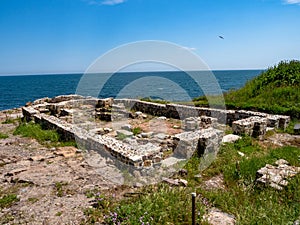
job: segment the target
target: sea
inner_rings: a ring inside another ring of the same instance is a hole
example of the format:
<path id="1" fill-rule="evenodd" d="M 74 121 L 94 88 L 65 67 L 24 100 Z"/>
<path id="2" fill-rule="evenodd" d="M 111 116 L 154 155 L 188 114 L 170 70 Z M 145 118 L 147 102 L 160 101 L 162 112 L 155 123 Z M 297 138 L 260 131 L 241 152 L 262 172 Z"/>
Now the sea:
<path id="1" fill-rule="evenodd" d="M 185 72 L 179 71 L 147 72 L 126 72 L 111 74 L 58 74 L 14 75 L 0 75 L 0 110 L 12 109 L 23 106 L 27 103 L 43 97 L 52 97 L 60 95 L 78 94 L 88 96 L 103 98 L 109 97 L 126 98 L 140 98 L 149 97 L 152 99 L 157 99 L 173 101 L 188 101 L 196 97 L 206 94 L 218 94 L 226 92 L 230 90 L 241 88 L 248 81 L 259 75 L 264 70 L 219 70 L 217 71 L 201 71 Z"/>

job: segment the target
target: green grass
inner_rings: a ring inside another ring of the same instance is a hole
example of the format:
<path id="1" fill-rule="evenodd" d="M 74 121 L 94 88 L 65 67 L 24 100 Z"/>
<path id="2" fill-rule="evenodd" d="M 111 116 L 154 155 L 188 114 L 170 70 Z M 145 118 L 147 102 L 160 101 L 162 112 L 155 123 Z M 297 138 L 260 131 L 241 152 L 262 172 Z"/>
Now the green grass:
<path id="1" fill-rule="evenodd" d="M 5 134 L 0 132 L 0 139 L 5 139 L 9 137 L 9 135 Z"/>
<path id="2" fill-rule="evenodd" d="M 85 213 L 90 224 L 97 222 L 101 222 L 107 224 L 140 224 L 149 222 L 149 224 L 191 224 L 191 199 L 190 192 L 196 191 L 202 198 L 197 197 L 197 222 L 200 224 L 205 224 L 202 217 L 205 212 L 207 205 L 211 205 L 235 216 L 238 224 L 291 224 L 300 217 L 300 174 L 290 180 L 288 186 L 281 191 L 266 187 L 255 182 L 257 170 L 266 165 L 267 163 L 272 164 L 279 159 L 284 159 L 294 166 L 300 166 L 300 148 L 286 146 L 276 149 L 261 147 L 258 141 L 247 136 L 234 143 L 230 143 L 222 146 L 216 160 L 212 163 L 210 167 L 201 173 L 202 178 L 197 178 L 194 176 L 200 173 L 199 166 L 201 159 L 193 156 L 185 166 L 185 168 L 189 173 L 183 178 L 188 180 L 188 187 L 184 188 L 176 187 L 170 187 L 164 184 L 158 184 L 154 186 L 144 187 L 136 192 L 141 194 L 119 201 L 105 195 L 100 194 L 88 193 L 87 196 L 94 197 L 99 201 L 94 209 L 87 209 Z M 225 190 L 206 190 L 203 185 L 203 181 L 223 173 Z M 203 198 L 208 200 L 208 204 L 202 204 Z M 238 150 L 246 155 L 243 157 L 238 154 Z M 180 178 L 179 174 L 175 177 Z"/>
<path id="3" fill-rule="evenodd" d="M 73 141 L 64 141 L 60 136 L 55 130 L 46 130 L 42 129 L 41 125 L 31 122 L 27 123 L 23 122 L 19 124 L 19 125 L 15 130 L 13 134 L 16 135 L 21 135 L 24 137 L 28 137 L 36 139 L 39 143 L 49 146 L 57 146 L 55 147 L 64 146 L 76 146 L 76 144 L 75 140 Z"/>
<path id="4" fill-rule="evenodd" d="M 97 200 L 108 203 L 104 207 L 101 205 L 93 209 L 88 209 L 85 213 L 88 217 L 88 223 L 103 222 L 106 224 L 126 224 L 130 225 L 151 224 L 191 224 L 191 189 L 172 188 L 165 184 L 161 184 L 157 186 L 151 186 L 143 188 L 142 192 L 143 194 L 123 200 L 120 202 L 113 202 L 113 199 L 108 200 L 103 197 Z M 199 201 L 196 202 L 197 208 L 197 222 L 201 222 L 201 215 L 203 215 L 206 207 Z"/>
<path id="5" fill-rule="evenodd" d="M 13 124 L 19 119 L 15 119 L 7 118 L 6 120 L 1 123 L 3 124 Z"/>
<path id="6" fill-rule="evenodd" d="M 19 200 L 16 194 L 6 194 L 2 196 L 0 194 L 0 209 L 5 208 L 12 206 L 15 202 L 19 201 Z"/>
<path id="7" fill-rule="evenodd" d="M 153 99 L 149 97 L 147 97 L 139 99 L 142 101 L 155 103 L 162 104 L 166 104 L 171 103 L 169 101 L 157 99 Z"/>
<path id="8" fill-rule="evenodd" d="M 290 115 L 291 117 L 300 119 L 300 61 L 294 61 L 282 61 L 277 65 L 268 69 L 252 80 L 248 81 L 242 89 L 232 90 L 224 94 L 227 109 L 242 109 L 260 111 L 275 114 L 279 114 Z M 208 102 L 218 105 L 218 97 L 202 96 L 194 99 L 195 106 L 208 106 Z"/>
<path id="9" fill-rule="evenodd" d="M 132 131 L 135 136 L 141 133 L 142 133 L 142 129 L 140 127 L 136 127 L 132 129 Z"/>

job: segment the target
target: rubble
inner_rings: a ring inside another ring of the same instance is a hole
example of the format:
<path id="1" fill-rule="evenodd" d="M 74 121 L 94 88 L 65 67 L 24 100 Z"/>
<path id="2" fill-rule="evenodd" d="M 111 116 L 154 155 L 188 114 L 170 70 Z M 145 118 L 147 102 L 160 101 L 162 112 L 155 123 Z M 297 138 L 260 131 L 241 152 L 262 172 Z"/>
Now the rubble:
<path id="1" fill-rule="evenodd" d="M 282 190 L 284 186 L 288 186 L 288 178 L 291 178 L 295 176 L 299 173 L 300 173 L 300 167 L 289 166 L 289 164 L 286 160 L 282 159 L 280 159 L 275 162 L 275 166 L 268 164 L 264 167 L 257 171 L 257 181 L 264 184 L 269 186 L 278 190 Z"/>

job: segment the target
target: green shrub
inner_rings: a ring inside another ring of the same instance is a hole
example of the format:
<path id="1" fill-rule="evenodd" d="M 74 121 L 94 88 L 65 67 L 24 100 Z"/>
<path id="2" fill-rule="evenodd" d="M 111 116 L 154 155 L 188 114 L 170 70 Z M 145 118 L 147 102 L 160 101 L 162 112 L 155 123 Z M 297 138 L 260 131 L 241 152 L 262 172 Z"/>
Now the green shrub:
<path id="1" fill-rule="evenodd" d="M 224 94 L 227 109 L 242 109 L 260 111 L 275 114 L 283 114 L 291 116 L 293 118 L 300 118 L 300 61 L 282 61 L 277 65 L 268 69 L 252 80 L 248 81 L 241 89 L 236 90 L 232 90 Z M 212 107 L 219 104 L 213 99 L 219 99 L 216 97 L 204 97 L 202 96 L 194 99 L 195 106 L 208 107 L 208 98 L 210 98 L 210 102 Z"/>

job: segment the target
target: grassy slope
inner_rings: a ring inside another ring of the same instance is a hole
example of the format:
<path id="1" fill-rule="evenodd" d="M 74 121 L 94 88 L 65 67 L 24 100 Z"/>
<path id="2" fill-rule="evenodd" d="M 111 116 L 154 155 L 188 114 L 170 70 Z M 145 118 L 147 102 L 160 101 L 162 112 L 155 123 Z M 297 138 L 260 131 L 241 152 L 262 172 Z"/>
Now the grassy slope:
<path id="1" fill-rule="evenodd" d="M 300 188 L 299 190 L 300 174 L 291 179 L 289 185 L 281 191 L 266 187 L 255 182 L 256 175 L 256 171 L 268 163 L 272 164 L 277 160 L 282 158 L 288 161 L 294 166 L 299 166 L 300 149 L 295 147 L 269 148 L 262 148 L 257 141 L 249 137 L 245 137 L 234 144 L 229 144 L 222 146 L 218 157 L 208 169 L 201 173 L 201 178 L 196 178 L 195 175 L 200 173 L 198 169 L 200 159 L 196 157 L 191 159 L 185 167 L 188 171 L 188 175 L 183 178 L 188 180 L 189 184 L 187 188 L 170 187 L 164 184 L 159 184 L 155 186 L 144 187 L 138 191 L 139 195 L 125 199 L 120 202 L 108 197 L 100 196 L 96 207 L 85 211 L 88 218 L 87 223 L 91 224 L 97 221 L 105 222 L 105 224 L 120 224 L 124 225 L 131 224 L 135 225 L 144 224 L 191 224 L 191 192 L 197 191 L 198 197 L 196 198 L 197 216 L 197 222 L 200 224 L 208 224 L 201 218 L 208 208 L 213 206 L 232 214 L 237 218 L 237 224 L 291 224 L 300 217 Z M 225 190 L 205 190 L 203 181 L 220 174 L 224 174 Z M 245 153 L 245 157 L 239 156 L 238 151 Z M 237 161 L 239 161 L 239 170 L 236 166 Z M 91 198 L 94 194 L 88 193 Z M 96 189 L 94 193 L 98 192 Z"/>
<path id="2" fill-rule="evenodd" d="M 227 108 L 234 109 L 245 109 L 261 111 L 277 114 L 284 114 L 292 116 L 294 118 L 300 118 L 300 61 L 292 61 L 288 62 L 282 61 L 277 65 L 269 69 L 250 81 L 248 81 L 244 87 L 238 90 L 233 90 L 225 94 L 225 99 Z M 197 106 L 207 105 L 206 97 L 199 97 L 194 100 Z"/>

